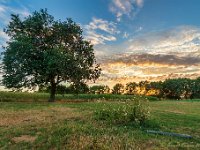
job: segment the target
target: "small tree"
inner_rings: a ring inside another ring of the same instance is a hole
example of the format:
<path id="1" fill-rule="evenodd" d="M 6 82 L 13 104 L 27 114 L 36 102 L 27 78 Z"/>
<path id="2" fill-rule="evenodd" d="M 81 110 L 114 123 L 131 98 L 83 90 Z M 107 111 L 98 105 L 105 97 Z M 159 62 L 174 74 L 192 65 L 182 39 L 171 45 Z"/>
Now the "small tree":
<path id="1" fill-rule="evenodd" d="M 110 92 L 110 87 L 107 85 L 105 85 L 104 88 L 104 93 L 102 94 L 109 94 Z"/>
<path id="2" fill-rule="evenodd" d="M 19 89 L 25 87 L 31 87 L 39 85 L 50 84 L 51 86 L 49 102 L 53 102 L 55 100 L 55 96 L 56 90 L 57 85 L 63 81 L 66 81 L 75 85 L 76 86 L 81 84 L 88 80 L 95 80 L 99 77 L 100 73 L 100 69 L 98 64 L 96 64 L 93 47 L 89 42 L 83 39 L 82 32 L 83 32 L 79 25 L 78 25 L 70 19 L 62 22 L 60 21 L 55 21 L 53 17 L 47 13 L 47 10 L 42 10 L 38 12 L 36 10 L 34 13 L 23 20 L 17 15 L 12 14 L 11 21 L 5 30 L 10 39 L 7 43 L 8 45 L 5 49 L 3 60 L 3 84 L 8 88 L 12 88 Z"/>
<path id="3" fill-rule="evenodd" d="M 146 95 L 147 91 L 147 87 L 149 83 L 149 81 L 140 81 L 138 84 L 139 90 L 139 94 Z"/>
<path id="4" fill-rule="evenodd" d="M 163 82 L 161 81 L 157 81 L 159 82 L 151 82 L 148 84 L 147 84 L 146 88 L 147 94 L 151 95 L 152 96 L 156 96 L 160 98 L 163 97 L 163 93 L 164 95 L 163 90 Z"/>
<path id="5" fill-rule="evenodd" d="M 124 92 L 124 88 L 123 84 L 119 83 L 117 83 L 113 88 L 112 93 L 115 94 L 122 94 Z"/>
<path id="6" fill-rule="evenodd" d="M 126 84 L 126 93 L 129 94 L 135 94 L 135 91 L 137 87 L 137 83 L 135 82 L 130 82 Z"/>

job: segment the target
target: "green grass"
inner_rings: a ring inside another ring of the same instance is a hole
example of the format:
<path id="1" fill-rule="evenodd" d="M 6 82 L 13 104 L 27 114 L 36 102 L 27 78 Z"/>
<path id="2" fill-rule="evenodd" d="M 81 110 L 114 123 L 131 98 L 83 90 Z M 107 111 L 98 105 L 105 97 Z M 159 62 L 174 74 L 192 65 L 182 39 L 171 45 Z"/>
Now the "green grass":
<path id="1" fill-rule="evenodd" d="M 124 105 L 131 101 L 105 101 L 97 100 L 99 101 L 74 103 L 70 102 L 58 102 L 54 103 L 38 102 L 31 102 L 27 103 L 23 102 L 0 102 L 0 149 L 87 149 L 164 149 L 200 149 L 200 103 L 198 100 L 194 101 L 152 101 L 149 103 L 151 110 L 151 117 L 142 127 L 135 124 L 112 124 L 108 122 L 96 120 L 94 116 L 94 111 L 103 109 L 107 105 L 114 105 L 112 106 Z M 193 139 L 185 139 L 177 137 L 173 137 L 160 135 L 148 134 L 145 130 L 154 130 L 193 135 Z M 24 141 L 16 142 L 14 138 L 23 136 L 24 134 L 35 138 L 35 140 L 31 142 Z"/>

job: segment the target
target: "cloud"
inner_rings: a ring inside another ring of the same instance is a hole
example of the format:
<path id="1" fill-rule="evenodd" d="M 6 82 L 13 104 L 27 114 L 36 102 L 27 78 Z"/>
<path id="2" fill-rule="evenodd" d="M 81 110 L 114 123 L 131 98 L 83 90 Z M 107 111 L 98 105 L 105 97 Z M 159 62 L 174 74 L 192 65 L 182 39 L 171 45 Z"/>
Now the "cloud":
<path id="1" fill-rule="evenodd" d="M 196 78 L 199 76 L 200 72 L 200 58 L 180 57 L 168 55 L 167 56 L 157 55 L 151 55 L 147 56 L 146 54 L 140 54 L 142 55 L 126 56 L 120 56 L 114 57 L 113 55 L 113 59 L 109 58 L 111 59 L 106 58 L 100 63 L 102 68 L 102 75 L 99 81 L 96 82 L 101 83 L 107 83 L 111 86 L 115 84 L 120 82 L 121 83 L 134 82 L 132 81 L 138 82 L 142 80 L 146 80 L 155 81 L 164 80 L 168 78 L 179 78 L 177 77 L 186 78 L 184 77 L 191 78 Z"/>
<path id="2" fill-rule="evenodd" d="M 109 9 L 112 13 L 116 15 L 118 21 L 121 21 L 122 16 L 128 16 L 133 18 L 139 11 L 143 6 L 144 2 L 144 0 L 112 0 L 111 4 L 110 5 Z"/>
<path id="3" fill-rule="evenodd" d="M 0 40 L 9 40 L 9 38 L 6 33 L 1 30 L 0 31 Z"/>
<path id="4" fill-rule="evenodd" d="M 177 76 L 191 77 L 191 74 L 193 74 L 192 78 L 193 77 L 197 77 L 198 76 L 196 75 L 200 73 L 200 57 L 180 57 L 172 55 L 161 55 L 139 54 L 129 54 L 131 55 L 123 54 L 125 55 L 119 54 L 121 55 L 114 55 L 111 57 L 104 57 L 103 59 L 99 60 L 98 60 L 101 65 L 102 69 L 102 72 L 104 79 L 111 80 L 109 79 L 123 78 L 130 79 L 134 78 L 139 77 L 140 80 L 156 80 L 156 77 L 159 77 L 160 80 L 163 80 L 169 77 L 175 77 L 174 73 L 175 74 L 179 74 Z"/>
<path id="5" fill-rule="evenodd" d="M 139 32 L 143 30 L 143 27 L 141 26 L 136 29 L 135 33 Z"/>
<path id="6" fill-rule="evenodd" d="M 159 54 L 166 55 L 171 54 L 179 56 L 183 56 L 200 57 L 200 29 L 199 27 L 191 26 L 180 26 L 178 27 L 172 28 L 159 31 L 154 31 L 140 34 L 134 37 L 130 37 L 127 41 L 120 43 L 117 45 L 103 45 L 96 47 L 96 50 L 100 50 L 106 52 L 106 53 L 111 55 L 120 53 L 125 54 L 139 54 L 143 53 L 150 54 Z"/>
<path id="7" fill-rule="evenodd" d="M 26 16 L 30 15 L 30 13 L 28 9 L 24 6 L 22 4 L 18 4 L 20 5 L 18 8 L 14 7 L 8 6 L 8 2 L 10 1 L 7 0 L 4 0 L 0 1 L 0 52 L 3 45 L 4 46 L 6 45 L 6 41 L 10 40 L 9 39 L 9 37 L 3 32 L 3 28 L 5 28 L 5 26 L 9 23 L 11 16 L 11 14 L 18 14 L 22 17 L 26 17 Z"/>
<path id="8" fill-rule="evenodd" d="M 141 8 L 142 6 L 143 8 L 144 1 L 145 0 L 135 0 L 136 5 Z"/>
<path id="9" fill-rule="evenodd" d="M 92 20 L 89 24 L 84 26 L 85 32 L 85 36 L 87 40 L 91 41 L 92 44 L 96 45 L 101 44 L 105 44 L 106 41 L 116 41 L 116 39 L 115 35 L 120 33 L 120 32 L 117 28 L 116 23 L 107 21 L 107 20 L 100 19 L 96 18 L 92 18 Z"/>
<path id="10" fill-rule="evenodd" d="M 94 45 L 102 44 L 105 44 L 105 41 L 115 41 L 116 39 L 116 37 L 111 35 L 105 35 L 98 33 L 93 30 L 94 31 L 87 31 L 86 34 L 86 39 L 90 41 L 92 41 L 90 42 Z"/>
<path id="11" fill-rule="evenodd" d="M 0 32 L 0 48 L 1 50 L 1 46 L 5 46 L 6 45 L 6 41 L 10 40 L 9 39 L 9 38 L 1 29 Z"/>
<path id="12" fill-rule="evenodd" d="M 105 83 L 111 87 L 112 87 L 117 83 L 121 83 L 125 85 L 126 83 L 131 82 L 138 82 L 147 80 L 148 81 L 162 81 L 166 79 L 173 78 L 188 78 L 195 79 L 200 76 L 199 75 L 200 71 L 195 73 L 175 73 L 173 70 L 172 72 L 174 73 L 167 74 L 147 75 L 149 74 L 140 73 L 140 75 L 126 76 L 128 75 L 116 76 L 111 76 L 104 74 L 96 81 L 96 84 L 102 84 L 104 85 Z"/>
<path id="13" fill-rule="evenodd" d="M 84 27 L 88 30 L 101 30 L 110 34 L 112 34 L 119 33 L 118 29 L 117 31 L 116 23 L 107 21 L 107 20 L 100 19 L 96 18 L 92 18 L 92 21 L 87 25 Z"/>
<path id="14" fill-rule="evenodd" d="M 192 53 L 193 52 L 198 52 L 200 49 L 200 28 L 191 26 L 182 26 L 178 27 L 161 31 L 158 31 L 152 32 L 133 38 L 130 42 L 126 43 L 129 47 L 125 50 L 130 53 L 141 53 L 166 54 L 171 53 L 175 54 L 176 53 L 182 55 L 187 55 Z"/>
<path id="15" fill-rule="evenodd" d="M 123 38 L 127 39 L 129 36 L 129 35 L 126 31 L 125 33 L 124 31 Z"/>
<path id="16" fill-rule="evenodd" d="M 7 25 L 10 19 L 10 14 L 18 14 L 23 17 L 25 17 L 29 15 L 30 15 L 30 13 L 28 9 L 26 7 L 22 6 L 20 8 L 16 8 L 8 6 L 6 6 L 6 3 L 0 3 L 0 19 L 1 19 L 0 23 L 5 25 L 6 23 Z"/>
<path id="17" fill-rule="evenodd" d="M 168 55 L 154 54 L 155 55 L 149 54 L 128 54 L 130 55 L 125 54 L 121 54 L 119 55 L 115 55 L 112 57 L 103 57 L 105 58 L 100 61 L 104 64 L 126 64 L 126 66 L 149 66 L 147 67 L 156 66 L 167 66 L 165 67 L 173 66 L 177 67 L 178 66 L 187 66 L 187 67 L 191 66 L 195 66 L 200 65 L 200 57 L 196 57 L 184 56 L 183 57 L 169 54 Z"/>
<path id="18" fill-rule="evenodd" d="M 199 76 L 200 72 L 200 28 L 193 26 L 180 26 L 174 28 L 157 31 L 153 31 L 148 33 L 144 33 L 134 37 L 130 40 L 117 45 L 100 45 L 96 47 L 95 46 L 96 50 L 101 51 L 101 55 L 97 55 L 97 61 L 101 64 L 103 76 L 100 80 L 100 82 L 110 81 L 112 85 L 113 84 L 119 82 L 125 83 L 131 81 L 151 80 L 155 81 L 162 80 L 169 78 L 186 77 L 191 78 L 195 78 Z"/>

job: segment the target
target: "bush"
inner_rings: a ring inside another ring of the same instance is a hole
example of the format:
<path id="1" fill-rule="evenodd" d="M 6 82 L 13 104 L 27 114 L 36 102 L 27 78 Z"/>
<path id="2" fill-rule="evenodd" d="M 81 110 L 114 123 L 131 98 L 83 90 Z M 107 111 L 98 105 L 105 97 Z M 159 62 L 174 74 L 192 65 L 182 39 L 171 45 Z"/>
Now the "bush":
<path id="1" fill-rule="evenodd" d="M 103 120 L 107 121 L 111 123 L 119 123 L 121 124 L 126 123 L 124 124 L 131 123 L 138 123 L 141 125 L 145 123 L 145 122 L 149 117 L 150 112 L 149 111 L 149 107 L 146 100 L 134 100 L 133 102 L 124 104 L 121 103 L 116 105 L 116 104 L 109 104 L 104 105 L 104 108 L 99 110 L 95 111 L 95 118 L 98 120 Z"/>

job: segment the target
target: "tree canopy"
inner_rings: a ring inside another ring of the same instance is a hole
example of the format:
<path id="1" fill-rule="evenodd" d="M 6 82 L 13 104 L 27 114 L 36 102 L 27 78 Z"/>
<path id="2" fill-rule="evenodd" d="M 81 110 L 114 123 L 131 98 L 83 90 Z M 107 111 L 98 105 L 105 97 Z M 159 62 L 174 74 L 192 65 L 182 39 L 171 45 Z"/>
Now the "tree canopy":
<path id="1" fill-rule="evenodd" d="M 127 94 L 135 94 L 135 91 L 137 87 L 137 83 L 135 82 L 130 82 L 126 84 L 126 90 Z"/>
<path id="2" fill-rule="evenodd" d="M 112 91 L 113 94 L 122 94 L 124 91 L 124 85 L 120 83 L 118 83 L 114 85 Z"/>
<path id="3" fill-rule="evenodd" d="M 105 85 L 95 85 L 91 87 L 90 87 L 89 91 L 90 89 L 90 93 L 95 94 L 106 94 L 110 93 L 110 89 L 109 86 Z"/>
<path id="4" fill-rule="evenodd" d="M 60 82 L 66 81 L 71 83 L 75 86 L 78 86 L 88 80 L 96 80 L 100 75 L 101 70 L 99 65 L 96 63 L 93 46 L 91 43 L 84 39 L 82 35 L 83 31 L 80 26 L 75 23 L 72 19 L 67 19 L 66 21 L 54 20 L 54 17 L 48 14 L 47 10 L 43 10 L 37 11 L 22 20 L 19 15 L 11 14 L 11 20 L 5 31 L 10 38 L 3 54 L 3 84 L 8 88 L 13 88 L 17 89 L 27 87 L 33 87 L 33 86 L 49 84 L 51 85 L 50 97 L 49 101 L 54 101 L 55 97 L 56 87 Z"/>

